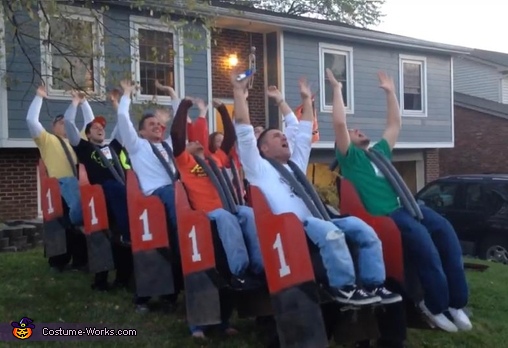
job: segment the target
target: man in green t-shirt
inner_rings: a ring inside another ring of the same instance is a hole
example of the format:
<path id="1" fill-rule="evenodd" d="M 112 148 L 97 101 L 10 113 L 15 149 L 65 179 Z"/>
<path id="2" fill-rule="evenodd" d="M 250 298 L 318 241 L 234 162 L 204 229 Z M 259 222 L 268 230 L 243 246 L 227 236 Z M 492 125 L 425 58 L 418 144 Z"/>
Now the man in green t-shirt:
<path id="1" fill-rule="evenodd" d="M 370 144 L 370 139 L 359 130 L 347 128 L 345 111 L 342 94 L 342 87 L 328 68 L 327 75 L 333 89 L 333 122 L 336 139 L 336 156 L 343 176 L 351 182 L 357 191 L 367 211 L 374 216 L 390 216 L 399 228 L 404 246 L 416 267 L 425 293 L 424 300 L 419 305 L 424 314 L 437 326 L 446 331 L 470 330 L 473 326 L 463 310 L 468 301 L 468 287 L 464 272 L 461 247 L 453 227 L 446 219 L 428 207 L 420 206 L 424 219 L 419 223 L 401 205 L 397 194 L 383 174 L 369 159 L 365 153 Z M 390 160 L 392 157 L 392 151 L 399 135 L 401 127 L 401 117 L 393 79 L 381 71 L 378 75 L 381 89 L 385 92 L 387 103 L 387 124 L 381 140 L 372 146 Z M 449 311 L 453 322 L 448 319 L 444 313 Z"/>

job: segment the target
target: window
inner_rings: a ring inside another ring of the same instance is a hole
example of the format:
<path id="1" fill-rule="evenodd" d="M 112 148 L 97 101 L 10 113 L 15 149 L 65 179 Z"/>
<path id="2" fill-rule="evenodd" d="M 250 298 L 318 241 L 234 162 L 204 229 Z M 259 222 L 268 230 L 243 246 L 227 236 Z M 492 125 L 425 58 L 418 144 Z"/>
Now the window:
<path id="1" fill-rule="evenodd" d="M 400 99 L 402 114 L 404 116 L 427 116 L 427 109 L 426 62 L 426 57 L 419 57 L 405 56 L 401 55 L 399 63 L 399 73 Z"/>
<path id="2" fill-rule="evenodd" d="M 319 54 L 320 60 L 319 64 L 320 72 L 320 104 L 321 112 L 332 112 L 333 90 L 327 78 L 326 73 L 327 68 L 331 69 L 337 80 L 342 83 L 342 89 L 344 104 L 346 108 L 346 112 L 350 114 L 354 114 L 353 95 L 354 86 L 353 79 L 353 63 L 352 65 L 353 53 L 352 48 L 320 43 L 319 48 Z"/>
<path id="3" fill-rule="evenodd" d="M 136 95 L 135 99 L 137 102 L 146 101 L 151 101 L 157 96 L 157 102 L 161 104 L 168 104 L 172 99 L 166 95 L 158 95 L 161 92 L 155 89 L 155 82 L 158 80 L 161 84 L 173 87 L 177 94 L 183 95 L 180 81 L 183 81 L 183 47 L 176 32 L 170 29 L 167 24 L 159 23 L 152 18 L 148 19 L 141 17 L 131 16 L 131 31 L 132 67 L 136 82 L 139 84 L 140 89 Z"/>
<path id="4" fill-rule="evenodd" d="M 41 52 L 42 74 L 48 88 L 48 93 L 50 97 L 70 98 L 70 94 L 65 92 L 71 89 L 80 89 L 101 98 L 104 94 L 104 53 L 102 24 L 102 16 L 96 12 L 82 8 L 62 6 L 59 12 L 60 16 L 50 17 L 48 21 L 42 21 L 40 26 L 41 32 Z"/>
<path id="5" fill-rule="evenodd" d="M 418 197 L 418 200 L 422 200 L 426 205 L 433 209 L 442 209 L 446 207 L 452 207 L 454 204 L 455 197 L 458 187 L 458 183 L 435 183 L 426 188 Z"/>

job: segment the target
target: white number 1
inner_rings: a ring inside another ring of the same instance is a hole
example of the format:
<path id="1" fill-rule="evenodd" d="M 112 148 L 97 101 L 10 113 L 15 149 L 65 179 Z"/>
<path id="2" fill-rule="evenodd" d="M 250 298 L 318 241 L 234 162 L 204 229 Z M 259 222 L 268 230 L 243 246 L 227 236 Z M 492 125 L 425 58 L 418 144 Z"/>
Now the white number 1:
<path id="1" fill-rule="evenodd" d="M 279 274 L 281 278 L 291 274 L 291 271 L 289 266 L 286 262 L 282 243 L 281 242 L 281 238 L 280 233 L 277 233 L 277 235 L 275 241 L 273 245 L 273 249 L 277 251 L 280 265 Z"/>
<path id="2" fill-rule="evenodd" d="M 201 261 L 201 256 L 198 250 L 197 243 L 196 233 L 195 226 L 193 226 L 188 236 L 191 240 L 192 244 L 192 262 L 197 262 Z"/>
<path id="3" fill-rule="evenodd" d="M 52 214 L 54 211 L 53 205 L 52 204 L 51 189 L 48 189 L 46 196 L 47 197 L 48 205 L 48 214 Z"/>
<path id="4" fill-rule="evenodd" d="M 90 207 L 91 214 L 92 216 L 91 221 L 91 225 L 96 225 L 98 222 L 98 220 L 96 216 L 94 201 L 94 197 L 92 197 L 90 201 L 88 206 Z"/>
<path id="5" fill-rule="evenodd" d="M 143 213 L 139 216 L 139 220 L 142 220 L 143 224 L 143 230 L 142 241 L 150 241 L 153 239 L 153 235 L 150 233 L 149 228 L 148 216 L 147 209 L 144 209 Z"/>

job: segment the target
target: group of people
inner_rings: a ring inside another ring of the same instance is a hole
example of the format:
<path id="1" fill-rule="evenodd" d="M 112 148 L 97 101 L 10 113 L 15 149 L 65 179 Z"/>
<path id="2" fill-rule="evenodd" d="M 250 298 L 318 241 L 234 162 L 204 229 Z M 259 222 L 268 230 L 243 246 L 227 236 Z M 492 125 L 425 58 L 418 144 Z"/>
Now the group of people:
<path id="1" fill-rule="evenodd" d="M 173 118 L 167 109 L 146 110 L 135 129 L 130 116 L 131 99 L 135 86 L 127 80 L 121 82 L 122 91 L 114 90 L 110 95 L 113 108 L 117 115 L 117 123 L 111 135 L 112 141 L 106 145 L 105 117 L 95 116 L 83 93 L 73 91 L 71 104 L 65 113 L 54 118 L 52 134 L 44 130 L 38 119 L 43 100 L 46 96 L 44 87 L 40 87 L 28 113 L 27 122 L 50 176 L 58 178 L 71 226 L 68 230 L 68 254 L 49 259 L 50 267 L 60 271 L 73 258 L 75 268 L 86 266 L 86 245 L 75 227 L 83 224 L 76 167 L 78 162 L 84 165 L 91 184 L 98 184 L 103 188 L 109 217 L 114 223 L 117 239 L 113 245 L 117 271 L 114 286 L 127 286 L 132 273 L 125 174 L 129 168 L 136 173 L 143 195 L 159 197 L 165 208 L 168 232 L 172 247 L 178 249 L 177 223 L 174 183 L 178 179 L 184 184 L 191 206 L 206 213 L 210 220 L 215 222 L 231 274 L 230 287 L 254 288 L 266 282 L 258 236 L 253 209 L 245 204 L 237 204 L 233 212 L 225 206 L 211 173 L 203 168 L 209 165 L 226 169 L 228 179 L 238 189 L 230 192 L 240 202 L 248 184 L 260 188 L 274 214 L 293 213 L 300 220 L 309 239 L 318 247 L 326 273 L 328 291 L 337 302 L 354 306 L 391 305 L 402 301 L 402 296 L 386 288 L 382 244 L 373 228 L 357 217 L 335 216 L 328 220 L 316 217 L 289 181 L 284 178 L 276 165 L 280 165 L 296 177 L 298 171 L 305 173 L 310 159 L 314 115 L 311 92 L 305 78 L 298 81 L 303 110 L 300 121 L 275 86 L 267 88 L 267 95 L 279 108 L 286 126 L 283 132 L 274 128 L 254 127 L 250 122 L 248 100 L 248 84 L 250 77 L 239 79 L 237 72 L 231 72 L 231 78 L 234 100 L 233 118 L 221 101 L 214 100 L 213 104 L 220 114 L 225 132 L 208 134 L 206 102 L 198 98 L 179 98 L 171 87 L 156 84 L 157 88 L 171 95 Z M 380 171 L 369 159 L 364 151 L 370 146 L 370 139 L 359 130 L 347 128 L 341 84 L 327 68 L 326 75 L 333 89 L 333 123 L 336 139 L 336 155 L 343 176 L 352 182 L 369 214 L 391 216 L 401 231 L 403 244 L 420 277 L 425 296 L 419 307 L 433 324 L 448 332 L 471 329 L 472 325 L 464 311 L 469 297 L 459 244 L 455 233 L 448 221 L 430 209 L 422 206 L 423 221 L 416 221 L 401 205 L 397 193 Z M 393 79 L 379 72 L 380 87 L 387 96 L 387 126 L 382 139 L 373 147 L 390 159 L 401 128 L 401 120 Z M 92 289 L 109 290 L 107 271 L 96 274 Z M 147 312 L 150 298 L 135 296 L 136 311 Z M 74 123 L 79 105 L 82 109 L 85 126 L 81 133 Z M 228 335 L 237 333 L 226 317 L 220 326 Z M 190 327 L 193 337 L 205 338 L 205 327 Z M 193 121 L 188 114 L 194 105 L 199 111 L 199 117 Z M 357 258 L 353 257 L 346 241 L 357 249 Z M 162 298 L 173 303 L 177 300 L 174 295 Z M 172 117 L 169 134 L 166 138 L 166 125 Z M 244 181 L 230 173 L 237 170 Z"/>

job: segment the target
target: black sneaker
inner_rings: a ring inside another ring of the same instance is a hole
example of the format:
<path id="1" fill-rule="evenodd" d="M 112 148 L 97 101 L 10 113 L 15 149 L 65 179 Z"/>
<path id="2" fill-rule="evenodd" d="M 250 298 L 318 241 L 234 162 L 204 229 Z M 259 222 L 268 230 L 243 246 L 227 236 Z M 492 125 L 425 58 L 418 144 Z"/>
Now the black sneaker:
<path id="1" fill-rule="evenodd" d="M 345 304 L 361 306 L 364 305 L 369 305 L 380 302 L 381 298 L 377 296 L 368 293 L 362 289 L 354 287 L 345 287 L 347 288 L 336 289 L 336 291 L 333 291 L 332 294 L 337 302 Z"/>
<path id="2" fill-rule="evenodd" d="M 381 304 L 390 304 L 400 302 L 402 301 L 402 296 L 396 293 L 394 293 L 390 291 L 383 286 L 381 286 L 376 288 L 369 292 L 371 295 L 376 296 L 381 298 Z"/>
<path id="3" fill-rule="evenodd" d="M 232 288 L 236 290 L 250 290 L 257 289 L 261 287 L 262 287 L 262 282 L 258 279 L 255 277 L 248 274 L 240 276 L 232 276 L 231 279 L 230 283 Z"/>

